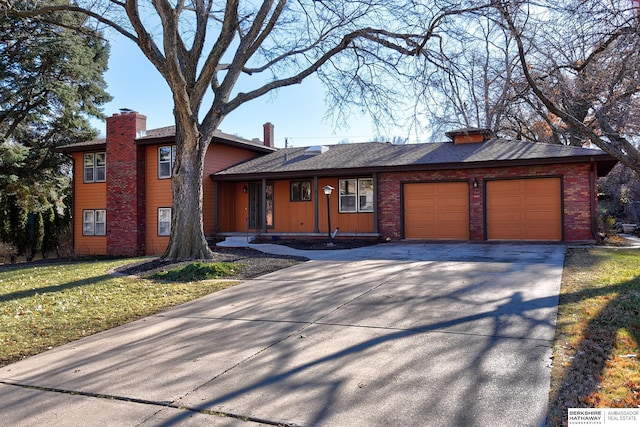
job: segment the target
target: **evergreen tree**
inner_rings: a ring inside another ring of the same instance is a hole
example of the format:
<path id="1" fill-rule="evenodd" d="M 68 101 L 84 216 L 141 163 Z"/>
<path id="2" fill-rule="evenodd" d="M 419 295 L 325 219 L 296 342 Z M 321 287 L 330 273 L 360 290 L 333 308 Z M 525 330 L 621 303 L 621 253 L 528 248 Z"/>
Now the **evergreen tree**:
<path id="1" fill-rule="evenodd" d="M 17 18 L 0 15 L 0 188 L 0 240 L 13 244 L 21 254 L 53 249 L 56 245 L 52 240 L 66 224 L 60 221 L 70 195 L 70 160 L 54 150 L 58 146 L 96 138 L 98 133 L 90 126 L 89 117 L 103 117 L 99 107 L 112 98 L 105 92 L 106 84 L 102 76 L 107 68 L 109 46 L 99 33 L 84 25 L 79 16 L 71 14 L 64 17 L 70 27 L 80 27 L 83 31 L 74 31 L 33 18 Z M 30 227 L 27 220 L 30 214 L 32 219 Z"/>

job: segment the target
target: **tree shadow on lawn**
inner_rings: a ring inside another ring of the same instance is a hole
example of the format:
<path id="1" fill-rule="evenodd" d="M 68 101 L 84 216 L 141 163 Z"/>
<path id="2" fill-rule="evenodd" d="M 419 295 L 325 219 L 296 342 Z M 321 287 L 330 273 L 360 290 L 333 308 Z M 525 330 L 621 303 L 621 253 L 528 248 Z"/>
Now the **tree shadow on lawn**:
<path id="1" fill-rule="evenodd" d="M 105 274 L 62 284 L 43 287 L 33 288 L 25 290 L 17 291 L 4 294 L 0 294 L 0 303 L 30 297 L 37 295 L 59 292 L 80 287 L 88 286 L 108 280 L 113 278 L 113 275 Z"/>
<path id="2" fill-rule="evenodd" d="M 636 353 L 626 355 L 631 363 L 635 360 L 636 370 L 640 353 L 640 276 L 629 281 L 611 286 L 588 288 L 560 296 L 560 306 L 575 304 L 585 300 L 599 297 L 610 298 L 608 303 L 585 323 L 579 344 L 574 348 L 570 348 L 572 356 L 569 366 L 559 367 L 560 361 L 554 361 L 554 375 L 551 383 L 556 382 L 549 397 L 549 407 L 547 421 L 548 427 L 566 426 L 568 422 L 568 408 L 588 408 L 605 407 L 636 408 L 640 407 L 640 382 L 638 377 L 629 379 L 625 385 L 627 398 L 621 399 L 609 398 L 603 406 L 603 398 L 600 394 L 603 381 L 606 380 L 607 370 L 611 363 L 622 363 L 620 357 L 614 354 L 622 333 L 635 342 L 627 342 Z M 556 333 L 556 343 L 561 338 Z M 560 369 L 562 373 L 558 376 L 556 369 Z"/>

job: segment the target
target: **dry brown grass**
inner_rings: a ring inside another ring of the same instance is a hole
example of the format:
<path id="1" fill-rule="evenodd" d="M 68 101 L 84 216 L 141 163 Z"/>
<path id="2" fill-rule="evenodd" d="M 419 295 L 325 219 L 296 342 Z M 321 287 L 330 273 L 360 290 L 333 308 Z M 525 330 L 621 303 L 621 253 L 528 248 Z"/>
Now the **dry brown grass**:
<path id="1" fill-rule="evenodd" d="M 109 274 L 110 270 L 131 260 L 105 260 L 68 263 L 56 263 L 16 265 L 0 269 L 0 366 L 10 363 L 91 334 L 135 320 L 234 285 L 235 281 L 162 282 L 140 277 L 116 276 Z"/>
<path id="2" fill-rule="evenodd" d="M 558 319 L 554 347 L 554 355 L 547 426 L 567 426 L 567 408 L 592 407 L 610 408 L 615 407 L 633 408 L 640 407 L 640 301 L 640 251 L 636 249 L 582 248 L 567 250 L 558 313 Z"/>

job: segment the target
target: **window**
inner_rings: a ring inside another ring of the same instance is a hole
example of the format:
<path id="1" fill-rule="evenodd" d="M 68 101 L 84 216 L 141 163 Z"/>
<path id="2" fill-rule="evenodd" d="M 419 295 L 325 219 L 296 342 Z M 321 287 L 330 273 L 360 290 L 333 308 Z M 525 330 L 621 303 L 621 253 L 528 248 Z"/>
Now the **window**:
<path id="1" fill-rule="evenodd" d="M 83 235 L 89 236 L 94 235 L 98 236 L 102 236 L 106 235 L 106 210 L 102 209 L 95 210 L 83 210 Z"/>
<path id="2" fill-rule="evenodd" d="M 339 181 L 339 211 L 344 213 L 351 212 L 357 212 L 356 203 L 356 199 L 357 179 L 345 179 Z"/>
<path id="3" fill-rule="evenodd" d="M 311 181 L 291 181 L 290 185 L 291 189 L 291 196 L 290 200 L 293 202 L 298 201 L 311 201 Z"/>
<path id="4" fill-rule="evenodd" d="M 364 212 L 373 212 L 373 178 L 362 178 L 360 179 L 345 179 L 339 180 L 339 212 L 343 213 Z"/>
<path id="5" fill-rule="evenodd" d="M 363 212 L 373 212 L 373 179 L 359 179 L 358 182 L 358 211 Z"/>
<path id="6" fill-rule="evenodd" d="M 106 153 L 84 153 L 84 183 L 97 182 L 106 182 Z"/>
<path id="7" fill-rule="evenodd" d="M 175 162 L 176 152 L 176 146 L 175 145 L 171 146 L 163 146 L 159 147 L 158 164 L 158 178 L 171 178 L 172 174 L 173 166 Z"/>
<path id="8" fill-rule="evenodd" d="M 172 212 L 171 208 L 158 208 L 158 236 L 169 236 L 171 229 L 171 216 Z"/>

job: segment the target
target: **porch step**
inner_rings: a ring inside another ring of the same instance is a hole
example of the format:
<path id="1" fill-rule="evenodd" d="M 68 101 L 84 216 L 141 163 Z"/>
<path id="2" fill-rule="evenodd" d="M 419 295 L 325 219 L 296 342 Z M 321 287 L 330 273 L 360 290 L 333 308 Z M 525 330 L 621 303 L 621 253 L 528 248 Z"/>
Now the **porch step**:
<path id="1" fill-rule="evenodd" d="M 255 238 L 255 236 L 250 236 L 244 235 L 246 236 L 229 236 L 225 238 L 225 240 L 217 243 L 216 246 L 223 247 L 245 247 L 252 242 Z"/>

